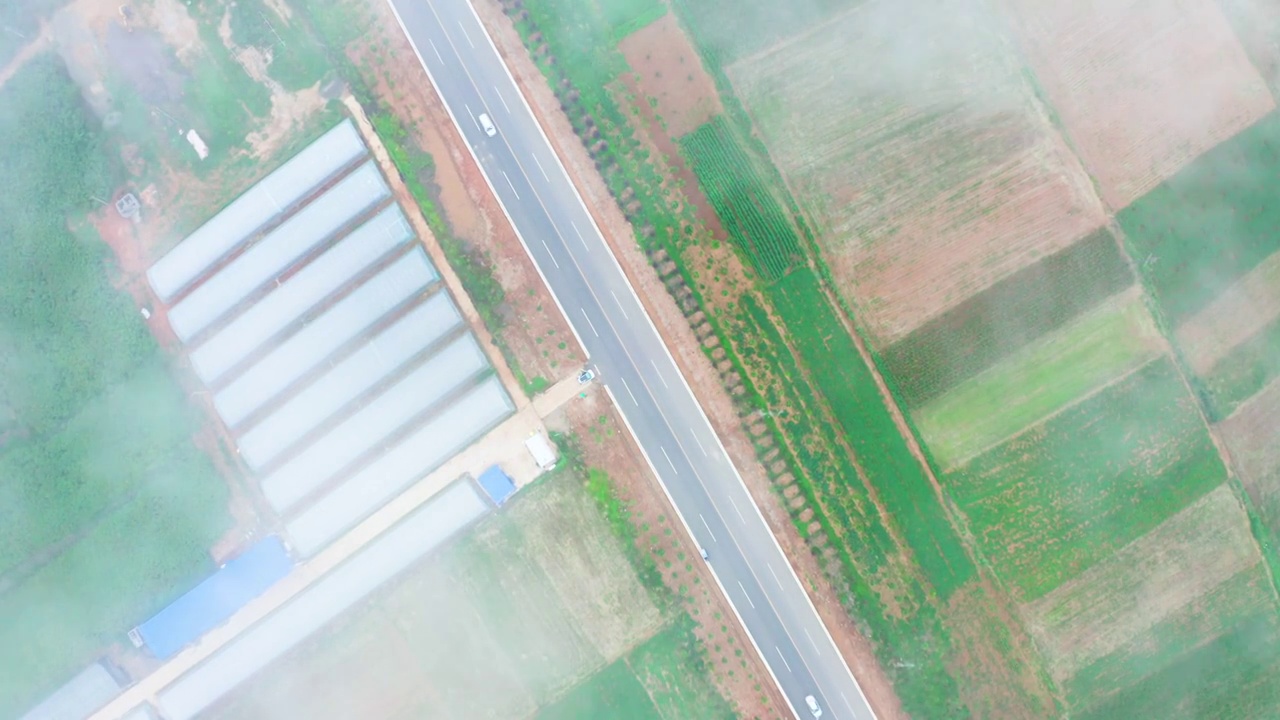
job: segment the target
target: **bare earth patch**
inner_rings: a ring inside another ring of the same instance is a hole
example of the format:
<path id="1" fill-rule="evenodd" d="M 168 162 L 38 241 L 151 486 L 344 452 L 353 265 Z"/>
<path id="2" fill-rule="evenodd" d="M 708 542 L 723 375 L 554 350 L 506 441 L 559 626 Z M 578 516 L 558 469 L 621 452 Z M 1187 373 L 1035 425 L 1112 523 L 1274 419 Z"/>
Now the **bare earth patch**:
<path id="1" fill-rule="evenodd" d="M 994 19 L 972 0 L 944 0 L 942 9 L 884 0 L 873 0 L 807 33 L 730 68 L 729 73 L 798 201 L 820 227 L 820 240 L 840 292 L 847 297 L 882 348 L 934 316 L 1006 276 L 1088 234 L 1104 222 L 1103 210 L 1081 165 L 1052 126 L 1021 71 L 1017 57 L 994 27 Z"/>
<path id="2" fill-rule="evenodd" d="M 1029 628 L 1043 650 L 1055 679 L 1064 680 L 1086 665 L 1124 645 L 1128 640 L 1260 560 L 1244 510 L 1225 483 L 1117 552 L 1114 556 L 1023 608 Z"/>
<path id="3" fill-rule="evenodd" d="M 1280 412 L 1280 379 L 1274 381 L 1243 404 L 1218 427 L 1246 487 L 1256 499 L 1280 496 L 1280 472 Z"/>
<path id="4" fill-rule="evenodd" d="M 723 110 L 713 81 L 703 68 L 699 55 L 679 26 L 673 13 L 668 12 L 665 16 L 626 37 L 618 46 L 639 80 L 640 87 L 646 96 L 657 100 L 657 111 L 671 137 L 678 138 L 697 128 Z"/>
<path id="5" fill-rule="evenodd" d="M 1280 35 L 1280 6 L 1271 0 L 1217 0 L 1244 48 L 1270 88 L 1274 96 L 1280 92 L 1280 45 L 1275 41 Z"/>
<path id="6" fill-rule="evenodd" d="M 1202 377 L 1209 374 L 1217 363 L 1227 356 L 1237 346 L 1249 339 L 1280 315 L 1280 252 L 1267 258 L 1206 307 L 1176 329 L 1176 338 L 1193 370 Z"/>
<path id="7" fill-rule="evenodd" d="M 1126 206 L 1205 151 L 1242 130 L 1276 106 L 1261 75 L 1250 62 L 1219 7 L 1210 0 L 1072 0 L 1007 0 L 1037 75 L 1092 175 L 1098 180 L 1104 200 L 1116 211 Z"/>

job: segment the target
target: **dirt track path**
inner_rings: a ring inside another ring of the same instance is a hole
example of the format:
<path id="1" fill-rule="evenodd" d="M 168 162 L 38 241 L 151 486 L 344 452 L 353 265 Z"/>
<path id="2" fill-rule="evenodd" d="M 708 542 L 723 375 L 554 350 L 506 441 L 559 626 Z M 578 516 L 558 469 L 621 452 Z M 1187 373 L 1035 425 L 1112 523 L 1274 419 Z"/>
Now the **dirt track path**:
<path id="1" fill-rule="evenodd" d="M 0 69 L 0 89 L 4 86 L 10 78 L 30 60 L 51 45 L 52 36 L 48 22 L 43 22 L 40 27 L 40 31 L 36 38 L 19 50 L 9 63 Z"/>

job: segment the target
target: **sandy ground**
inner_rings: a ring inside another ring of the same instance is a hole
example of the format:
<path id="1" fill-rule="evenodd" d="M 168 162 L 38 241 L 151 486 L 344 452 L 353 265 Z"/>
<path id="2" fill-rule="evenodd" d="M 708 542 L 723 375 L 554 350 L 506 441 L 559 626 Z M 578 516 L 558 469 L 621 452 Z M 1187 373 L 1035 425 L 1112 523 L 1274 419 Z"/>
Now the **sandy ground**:
<path id="1" fill-rule="evenodd" d="M 574 134 L 549 86 L 529 57 L 514 29 L 494 0 L 479 0 L 475 6 L 527 98 L 625 271 L 738 468 L 754 498 L 815 602 L 820 614 L 881 718 L 901 717 L 900 706 L 867 641 L 857 631 L 828 584 L 808 546 L 798 536 L 787 513 L 772 492 L 765 468 L 755 458 L 753 443 L 740 422 L 730 396 L 723 389 L 723 382 L 677 305 L 638 247 L 631 228 L 609 193 L 585 149 Z"/>
<path id="2" fill-rule="evenodd" d="M 1132 2 L 1095 0 L 1055 3 L 1038 0 L 1004 0 L 1020 32 L 1029 60 L 1077 149 L 1112 210 L 1124 208 L 1205 151 L 1242 130 L 1276 107 L 1267 85 L 1248 57 L 1217 4 L 1208 0 L 1139 0 Z"/>

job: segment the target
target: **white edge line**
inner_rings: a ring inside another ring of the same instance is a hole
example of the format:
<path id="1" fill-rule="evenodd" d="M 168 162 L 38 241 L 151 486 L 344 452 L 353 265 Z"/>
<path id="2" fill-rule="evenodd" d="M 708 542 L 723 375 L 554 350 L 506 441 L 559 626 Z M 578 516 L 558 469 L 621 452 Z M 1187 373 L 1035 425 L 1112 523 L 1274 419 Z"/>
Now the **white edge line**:
<path id="1" fill-rule="evenodd" d="M 713 579 L 735 616 L 739 625 L 743 630 L 773 681 L 784 701 L 791 705 L 793 714 L 798 718 L 800 709 L 793 705 L 784 691 L 778 677 L 752 633 L 746 630 L 747 626 L 736 605 L 714 568 L 710 565 L 708 569 Z M 654 464 L 637 435 L 626 414 L 609 387 L 605 386 L 605 390 L 622 418 L 636 444 L 655 477 L 660 477 Z M 692 539 L 694 535 L 685 517 L 671 495 L 665 483 L 658 482 L 675 514 L 684 528 L 688 537 Z"/>
<path id="2" fill-rule="evenodd" d="M 399 26 L 412 47 L 414 52 L 432 84 L 433 88 L 459 132 L 461 137 L 461 125 L 458 121 L 454 111 L 439 93 L 438 86 L 431 71 L 422 57 L 407 28 L 394 3 L 388 0 L 387 4 L 391 8 Z M 549 288 L 549 293 L 552 297 L 554 302 L 565 318 L 569 316 L 557 295 L 550 289 L 552 286 L 548 281 L 543 271 L 536 261 L 533 261 L 533 255 L 525 239 L 517 227 L 506 208 L 504 204 L 499 201 L 498 203 L 504 215 L 517 238 L 520 242 L 545 287 Z M 468 152 L 480 170 L 486 184 L 495 199 L 499 197 L 493 184 L 488 175 L 484 170 L 475 151 L 467 141 L 465 136 L 462 136 L 463 145 L 467 147 Z M 572 323 L 567 323 L 570 329 L 587 359 L 590 360 L 590 352 L 585 342 Z M 492 39 L 489 35 L 487 29 L 480 23 L 485 36 L 496 54 L 498 49 L 493 44 Z M 509 77 L 511 77 L 509 69 L 506 69 L 506 62 L 501 62 Z M 514 78 L 511 78 L 513 84 L 518 90 L 519 86 L 515 83 Z M 468 7 L 471 7 L 474 16 L 475 11 L 468 1 Z M 518 92 L 522 100 L 523 102 L 523 94 Z M 540 126 L 536 121 L 536 115 L 534 124 Z M 499 61 L 502 54 L 498 53 Z M 478 15 L 476 15 L 477 21 L 479 21 Z"/>
<path id="3" fill-rule="evenodd" d="M 464 0 L 468 6 L 504 70 L 526 108 L 547 145 L 553 149 L 553 155 L 556 161 L 584 212 L 599 236 L 603 239 L 605 235 L 600 229 L 572 178 L 568 173 L 561 160 L 558 153 L 554 152 L 555 145 L 551 143 L 536 113 L 534 113 L 523 92 L 519 92 L 519 86 L 489 33 L 470 0 Z M 786 555 L 777 538 L 770 528 L 754 498 L 747 487 L 740 473 L 736 467 L 710 421 L 697 397 L 693 392 L 682 372 L 677 373 L 707 426 L 712 428 L 715 439 L 725 457 L 730 459 L 728 463 L 733 470 L 736 479 L 750 501 L 752 506 L 770 538 L 781 556 L 785 559 Z M 786 562 L 787 567 L 814 615 L 818 620 L 841 662 L 867 708 L 871 711 L 872 716 L 875 717 L 875 710 L 867 699 L 860 685 L 835 641 L 817 609 L 804 585 L 789 562 Z M 619 273 L 638 300 L 639 296 L 609 244 L 606 240 L 603 244 L 608 255 L 615 265 Z M 662 341 L 662 337 L 641 301 L 640 306 L 643 315 L 657 337 Z M 665 341 L 659 343 L 673 365 L 679 370 L 679 366 L 672 355 Z M 798 708 L 793 708 L 798 713 Z M 777 685 L 781 690 L 781 684 Z M 633 432 L 633 437 L 637 437 Z M 744 631 L 746 626 L 743 624 Z M 775 684 L 777 679 L 775 675 Z"/>

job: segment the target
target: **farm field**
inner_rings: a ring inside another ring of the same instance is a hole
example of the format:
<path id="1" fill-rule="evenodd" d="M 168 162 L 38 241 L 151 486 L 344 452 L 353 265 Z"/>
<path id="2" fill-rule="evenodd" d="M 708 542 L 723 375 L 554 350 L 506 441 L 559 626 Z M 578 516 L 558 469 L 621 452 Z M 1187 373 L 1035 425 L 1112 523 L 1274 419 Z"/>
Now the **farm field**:
<path id="1" fill-rule="evenodd" d="M 1159 335 L 1137 293 L 1130 291 L 1115 295 L 1063 327 L 1032 342 L 971 379 L 965 381 L 913 412 L 914 420 L 935 461 L 943 468 L 953 467 L 1061 409 L 1146 362 L 1160 352 Z"/>
<path id="2" fill-rule="evenodd" d="M 954 386 L 986 370 L 1030 342 L 1064 325 L 1134 282 L 1122 255 L 1108 232 L 1100 231 L 1061 251 L 1035 263 L 958 304 L 884 350 L 882 357 L 886 369 L 895 379 L 905 405 L 913 409 L 935 399 Z"/>
<path id="3" fill-rule="evenodd" d="M 1280 532 L 1280 380 L 1272 382 L 1242 405 L 1239 409 L 1219 424 L 1219 430 L 1231 453 L 1243 483 L 1258 504 L 1263 519 L 1273 531 Z"/>
<path id="4" fill-rule="evenodd" d="M 1248 354 L 1244 347 L 1264 335 L 1280 316 L 1280 252 L 1268 256 L 1226 289 L 1201 310 L 1189 318 L 1176 329 L 1175 338 L 1192 370 L 1202 377 L 1212 377 L 1218 365 L 1229 359 L 1239 362 L 1236 356 L 1238 350 Z"/>
<path id="5" fill-rule="evenodd" d="M 879 349 L 888 346 L 939 314 L 1041 258 L 1069 246 L 1103 225 L 1102 209 L 1083 170 L 1052 126 L 993 18 L 977 2 L 953 0 L 927 11 L 915 4 L 872 0 L 725 71 L 800 205 L 812 221 L 835 284 Z"/>
<path id="6" fill-rule="evenodd" d="M 1274 39 L 1280 31 L 1280 9 L 1266 0 L 1218 0 L 1217 2 L 1247 54 L 1271 90 L 1273 97 L 1280 97 L 1280 47 L 1276 46 Z"/>
<path id="7" fill-rule="evenodd" d="M 1098 180 L 1102 197 L 1114 211 L 1127 207 L 1203 153 L 1245 129 L 1274 109 L 1275 104 L 1261 75 L 1251 63 L 1218 4 L 1210 0 L 1111 2 L 1086 2 L 1050 5 L 1032 0 L 1017 0 L 1007 4 L 1031 65 L 1091 175 Z M 1150 42 L 1132 43 L 1135 37 L 1150 38 Z"/>
<path id="8" fill-rule="evenodd" d="M 1034 600 L 1085 571 L 1225 480 L 1225 470 L 1191 398 L 1185 391 L 1170 360 L 1163 358 L 1153 361 L 1100 392 L 948 473 L 944 483 L 966 516 L 978 542 L 995 569 L 1023 602 Z"/>
<path id="9" fill-rule="evenodd" d="M 25 178 L 0 199 L 0 267 L 5 267 L 0 335 L 7 339 L 0 356 L 0 478 L 0 716 L 17 716 L 125 637 L 125 632 L 215 568 L 209 550 L 230 526 L 227 485 L 193 440 L 200 429 L 199 416 L 166 366 L 166 360 L 129 296 L 111 285 L 109 252 L 87 220 L 90 195 L 109 195 L 122 171 L 58 58 L 48 52 L 26 63 L 0 90 L 0 133 L 8 140 L 0 150 L 0 164 Z"/>
<path id="10" fill-rule="evenodd" d="M 247 683 L 241 692 L 207 714 L 206 718 L 274 718 L 281 708 L 308 718 L 385 717 L 622 717 L 662 719 L 733 716 L 729 706 L 699 670 L 704 651 L 693 637 L 688 616 L 679 610 L 662 611 L 639 580 L 620 544 L 577 475 L 563 470 L 523 490 L 506 507 L 406 573 L 368 603 L 344 617 Z"/>

